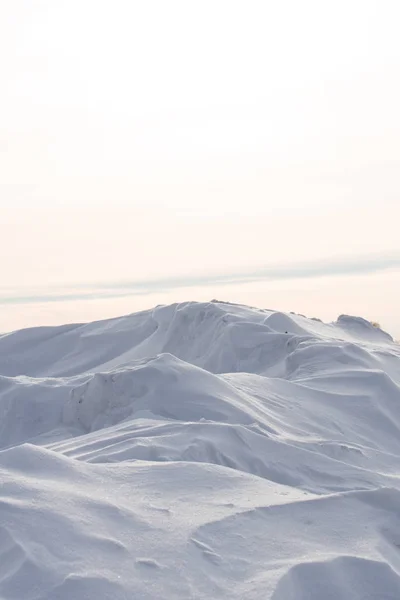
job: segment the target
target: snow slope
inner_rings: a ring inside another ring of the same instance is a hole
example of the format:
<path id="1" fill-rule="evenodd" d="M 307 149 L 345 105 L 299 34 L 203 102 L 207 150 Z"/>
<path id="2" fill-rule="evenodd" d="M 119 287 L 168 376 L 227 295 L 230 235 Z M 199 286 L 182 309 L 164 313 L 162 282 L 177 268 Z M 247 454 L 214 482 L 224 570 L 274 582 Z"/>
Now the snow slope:
<path id="1" fill-rule="evenodd" d="M 31 329 L 0 335 L 0 600 L 134 599 L 391 600 L 400 599 L 400 348 L 389 335 L 360 318 L 343 316 L 330 325 L 302 316 L 216 302 L 166 306 L 120 318 L 95 323 Z"/>

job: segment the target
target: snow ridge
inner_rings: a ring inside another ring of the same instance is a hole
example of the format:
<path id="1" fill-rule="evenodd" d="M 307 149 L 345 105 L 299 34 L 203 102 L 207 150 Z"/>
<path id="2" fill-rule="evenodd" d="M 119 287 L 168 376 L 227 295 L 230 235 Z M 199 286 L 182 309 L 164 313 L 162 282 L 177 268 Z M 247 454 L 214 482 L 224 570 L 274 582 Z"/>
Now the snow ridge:
<path id="1" fill-rule="evenodd" d="M 0 336 L 0 597 L 5 600 L 64 600 L 72 598 L 215 599 L 331 600 L 400 599 L 400 348 L 389 335 L 362 318 L 345 316 L 330 324 L 296 315 L 214 301 L 163 306 L 120 318 L 93 323 L 28 329 Z"/>

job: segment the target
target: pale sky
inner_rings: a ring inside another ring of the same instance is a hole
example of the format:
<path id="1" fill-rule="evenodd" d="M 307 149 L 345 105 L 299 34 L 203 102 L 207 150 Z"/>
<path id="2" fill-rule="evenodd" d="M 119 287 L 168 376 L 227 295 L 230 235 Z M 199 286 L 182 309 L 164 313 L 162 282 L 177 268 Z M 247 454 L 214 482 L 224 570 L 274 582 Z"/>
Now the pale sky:
<path id="1" fill-rule="evenodd" d="M 18 289 L 128 281 L 230 273 L 315 261 L 400 255 L 399 227 L 400 213 L 400 3 L 396 0 L 201 0 L 0 0 L 0 121 L 1 293 L 18 295 Z M 385 297 L 395 292 L 388 282 Z"/>

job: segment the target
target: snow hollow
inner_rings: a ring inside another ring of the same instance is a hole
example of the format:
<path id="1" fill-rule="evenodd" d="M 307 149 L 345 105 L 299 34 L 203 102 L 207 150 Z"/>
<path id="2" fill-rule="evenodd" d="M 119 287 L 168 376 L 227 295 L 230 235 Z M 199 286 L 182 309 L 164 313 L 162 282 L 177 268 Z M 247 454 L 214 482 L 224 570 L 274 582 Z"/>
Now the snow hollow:
<path id="1" fill-rule="evenodd" d="M 124 317 L 94 323 L 29 329 L 0 335 L 0 600 L 223 600 L 400 600 L 400 346 L 386 333 L 362 318 L 342 316 L 331 325 L 301 316 L 213 301 L 164 306 Z"/>

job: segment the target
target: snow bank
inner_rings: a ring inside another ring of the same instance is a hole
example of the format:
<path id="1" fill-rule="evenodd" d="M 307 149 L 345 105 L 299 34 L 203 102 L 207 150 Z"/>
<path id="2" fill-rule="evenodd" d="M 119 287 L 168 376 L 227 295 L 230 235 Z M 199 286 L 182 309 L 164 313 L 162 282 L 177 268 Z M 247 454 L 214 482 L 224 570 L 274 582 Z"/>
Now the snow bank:
<path id="1" fill-rule="evenodd" d="M 396 599 L 400 598 L 400 478 L 400 349 L 387 334 L 361 318 L 342 316 L 332 325 L 297 315 L 215 302 L 164 306 L 121 318 L 88 324 L 26 330 L 0 336 L 0 597 L 6 600 L 64 600 L 72 598 L 229 599 L 318 600 L 322 597 L 335 600 Z"/>

